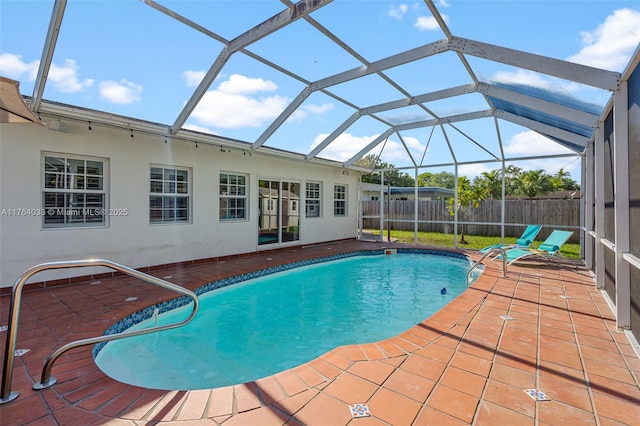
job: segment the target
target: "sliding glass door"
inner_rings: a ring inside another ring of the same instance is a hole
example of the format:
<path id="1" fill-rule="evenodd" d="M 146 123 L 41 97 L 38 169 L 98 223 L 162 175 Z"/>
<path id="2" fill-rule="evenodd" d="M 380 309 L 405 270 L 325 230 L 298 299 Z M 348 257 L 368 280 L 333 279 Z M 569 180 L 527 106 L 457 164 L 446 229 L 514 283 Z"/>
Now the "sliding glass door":
<path id="1" fill-rule="evenodd" d="M 300 184 L 296 182 L 292 182 L 276 180 L 260 179 L 258 195 L 259 199 L 259 218 L 258 241 L 258 245 L 274 244 L 288 242 L 299 241 Z"/>

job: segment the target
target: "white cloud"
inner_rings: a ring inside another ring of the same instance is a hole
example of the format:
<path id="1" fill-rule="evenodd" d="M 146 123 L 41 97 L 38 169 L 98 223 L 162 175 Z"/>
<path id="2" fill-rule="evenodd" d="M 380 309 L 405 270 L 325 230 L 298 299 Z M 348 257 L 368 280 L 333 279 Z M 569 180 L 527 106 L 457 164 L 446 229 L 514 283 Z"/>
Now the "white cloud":
<path id="1" fill-rule="evenodd" d="M 257 96 L 260 92 L 277 90 L 277 86 L 274 82 L 257 78 L 251 78 L 237 74 L 233 74 L 228 79 L 221 82 L 218 88 L 207 92 L 192 113 L 191 117 L 203 125 L 231 129 L 251 127 L 259 127 L 264 123 L 277 117 L 290 102 L 289 98 L 277 95 L 263 97 Z"/>
<path id="2" fill-rule="evenodd" d="M 271 81 L 258 78 L 252 78 L 237 74 L 232 74 L 228 79 L 219 84 L 217 91 L 229 94 L 251 94 L 264 91 L 272 92 L 277 90 L 277 85 Z"/>
<path id="3" fill-rule="evenodd" d="M 581 89 L 579 84 L 553 77 L 546 76 L 538 73 L 526 70 L 519 70 L 515 71 L 500 71 L 490 78 L 489 81 L 517 84 L 535 87 L 555 91 L 559 91 L 567 94 L 577 92 Z"/>
<path id="4" fill-rule="evenodd" d="M 221 81 L 217 88 L 206 93 L 198 104 L 191 117 L 201 124 L 208 126 L 231 129 L 258 127 L 276 118 L 286 107 L 291 102 L 290 98 L 277 95 L 267 96 L 260 96 L 260 92 L 275 92 L 279 87 L 272 81 L 259 78 L 253 78 L 238 74 L 232 74 L 226 79 Z M 304 105 L 296 109 L 289 119 L 293 121 L 300 120 L 310 115 L 320 115 L 333 108 L 333 104 L 329 103 Z M 188 71 L 183 74 L 189 83 L 199 84 L 205 72 L 193 71 Z"/>
<path id="5" fill-rule="evenodd" d="M 188 87 L 194 87 L 198 86 L 206 74 L 206 72 L 204 71 L 188 71 L 190 70 L 183 72 L 183 76 L 185 79 Z"/>
<path id="6" fill-rule="evenodd" d="M 323 150 L 317 155 L 320 157 L 340 161 L 345 161 L 351 158 L 380 135 L 376 134 L 367 136 L 357 136 L 347 133 L 343 133 L 334 140 Z M 408 162 L 409 161 L 405 148 L 400 142 L 390 139 L 385 143 L 383 141 L 363 156 L 371 154 L 378 155 L 384 144 L 384 149 L 381 156 L 381 161 L 393 164 L 398 165 L 398 161 Z M 421 153 L 424 149 L 424 145 L 421 145 L 417 139 L 412 137 L 405 137 L 404 141 L 415 156 L 417 152 Z M 309 150 L 310 151 L 322 142 L 329 134 L 319 134 L 313 142 Z"/>
<path id="7" fill-rule="evenodd" d="M 22 56 L 9 53 L 0 54 L 0 74 L 13 79 L 19 80 L 26 76 L 27 80 L 33 81 L 36 78 L 39 65 L 39 59 L 28 63 L 23 61 Z"/>
<path id="8" fill-rule="evenodd" d="M 439 7 L 450 7 L 450 5 L 448 1 L 444 0 L 439 0 L 437 3 Z"/>
<path id="9" fill-rule="evenodd" d="M 555 175 L 558 170 L 562 168 L 565 172 L 569 172 L 574 180 L 578 183 L 580 183 L 580 173 L 581 173 L 579 160 L 577 160 L 570 158 L 551 158 L 553 159 L 537 160 L 531 160 L 509 164 L 514 164 L 524 170 L 544 170 L 546 174 Z"/>
<path id="10" fill-rule="evenodd" d="M 569 61 L 600 68 L 618 71 L 622 71 L 626 65 L 631 55 L 640 42 L 640 11 L 625 8 L 617 10 L 610 15 L 594 31 L 584 31 L 580 33 L 583 46 L 579 53 L 569 57 Z"/>
<path id="11" fill-rule="evenodd" d="M 101 98 L 113 103 L 122 105 L 123 104 L 129 104 L 135 102 L 140 101 L 140 95 L 142 91 L 142 87 L 126 80 L 121 80 L 120 82 L 112 81 L 107 81 L 100 83 L 99 88 Z"/>
<path id="12" fill-rule="evenodd" d="M 640 11 L 629 9 L 621 9 L 608 16 L 602 24 L 595 30 L 590 32 L 586 31 L 579 34 L 584 46 L 580 52 L 567 58 L 568 61 L 579 63 L 600 68 L 621 71 L 627 63 L 631 55 L 640 42 Z M 575 93 L 580 92 L 589 97 L 592 103 L 603 103 L 607 101 L 609 96 L 596 89 L 586 88 L 576 83 L 526 70 L 498 72 L 488 80 L 493 81 L 520 84 L 568 93 Z"/>
<path id="13" fill-rule="evenodd" d="M 189 123 L 187 123 L 181 127 L 185 129 L 208 134 L 219 134 L 206 127 L 193 124 Z"/>
<path id="14" fill-rule="evenodd" d="M 553 141 L 533 131 L 529 130 L 514 134 L 506 143 L 504 147 L 504 153 L 517 156 L 531 156 L 544 155 L 565 154 L 572 153 L 572 151 Z"/>
<path id="15" fill-rule="evenodd" d="M 313 104 L 309 105 L 303 105 L 295 110 L 289 119 L 289 120 L 294 121 L 299 121 L 306 117 L 310 115 L 319 115 L 323 114 L 327 111 L 333 109 L 334 105 L 330 103 L 325 103 L 320 105 Z"/>
<path id="16" fill-rule="evenodd" d="M 409 9 L 407 4 L 401 4 L 397 6 L 393 5 L 389 6 L 388 13 L 389 16 L 396 19 L 401 20 L 408 10 Z"/>
<path id="17" fill-rule="evenodd" d="M 66 93 L 75 93 L 86 89 L 92 86 L 95 80 L 91 79 L 80 80 L 77 75 L 79 67 L 75 61 L 67 58 L 62 66 L 52 63 L 48 75 L 48 81 L 53 84 L 56 90 Z M 0 54 L 0 74 L 18 80 L 25 79 L 32 82 L 36 79 L 40 61 L 36 60 L 27 63 L 23 61 L 22 56 L 9 53 Z"/>
<path id="18" fill-rule="evenodd" d="M 520 157 L 562 154 L 572 154 L 573 151 L 533 131 L 523 131 L 512 136 L 506 143 L 504 149 L 505 153 L 514 158 Z M 537 170 L 542 169 L 548 174 L 552 175 L 561 168 L 571 173 L 573 179 L 579 182 L 580 177 L 580 161 L 570 157 L 563 157 L 559 158 L 539 159 L 516 162 L 510 162 L 525 170 Z"/>
<path id="19" fill-rule="evenodd" d="M 51 65 L 48 75 L 48 80 L 54 83 L 54 87 L 58 90 L 65 93 L 74 93 L 85 90 L 93 85 L 94 81 L 93 79 L 78 80 L 77 73 L 79 68 L 74 60 L 66 59 L 63 66 L 59 66 L 55 64 Z"/>
<path id="20" fill-rule="evenodd" d="M 488 164 L 481 163 L 477 164 L 470 164 L 460 165 L 458 171 L 459 176 L 464 176 L 468 177 L 472 181 L 476 177 L 480 175 L 484 172 L 488 172 L 493 169 L 486 165 Z"/>
<path id="21" fill-rule="evenodd" d="M 310 105 L 304 106 L 304 109 L 310 113 L 315 114 L 322 114 L 327 111 L 333 109 L 333 104 L 329 103 L 323 103 L 325 104 L 317 105 L 314 104 Z"/>
<path id="22" fill-rule="evenodd" d="M 527 70 L 518 70 L 516 71 L 501 71 L 496 73 L 491 79 L 491 81 L 506 83 L 515 83 L 549 89 L 551 88 L 551 84 L 549 80 L 541 75 Z"/>
<path id="23" fill-rule="evenodd" d="M 360 137 L 347 133 L 342 133 L 323 150 L 319 153 L 319 157 L 331 159 L 338 161 L 345 161 L 349 159 L 377 137 L 380 135 L 364 136 Z M 329 134 L 319 134 L 314 140 L 309 150 L 313 149 L 326 139 Z"/>
<path id="24" fill-rule="evenodd" d="M 439 24 L 433 16 L 419 16 L 413 26 L 417 28 L 421 31 L 431 31 L 440 29 Z M 442 19 L 448 24 L 449 19 L 448 15 L 444 14 L 441 14 Z"/>

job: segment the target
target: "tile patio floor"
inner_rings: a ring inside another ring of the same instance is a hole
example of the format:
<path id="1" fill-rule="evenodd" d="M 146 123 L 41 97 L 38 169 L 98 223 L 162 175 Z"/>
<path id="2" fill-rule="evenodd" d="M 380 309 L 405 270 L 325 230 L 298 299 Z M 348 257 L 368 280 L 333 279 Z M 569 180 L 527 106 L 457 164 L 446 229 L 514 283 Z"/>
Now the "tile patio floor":
<path id="1" fill-rule="evenodd" d="M 500 278 L 497 262 L 488 263 L 484 275 L 468 290 L 430 318 L 394 338 L 376 343 L 339 347 L 309 363 L 254 382 L 216 389 L 191 391 L 158 391 L 122 384 L 104 375 L 94 364 L 90 347 L 75 349 L 61 356 L 52 369 L 59 383 L 43 391 L 32 391 L 32 384 L 39 381 L 44 360 L 57 347 L 72 340 L 99 335 L 113 323 L 131 313 L 171 296 L 167 292 L 128 277 L 102 278 L 100 284 L 78 283 L 24 291 L 17 348 L 31 350 L 15 360 L 12 390 L 20 392 L 18 399 L 0 406 L 1 425 L 149 425 L 158 423 L 192 425 L 455 425 L 601 425 L 640 424 L 640 361 L 625 334 L 616 330 L 613 313 L 587 271 L 574 261 L 556 261 L 522 262 L 511 267 L 507 278 Z M 347 251 L 391 247 L 395 244 L 349 240 L 311 247 L 298 247 L 153 270 L 152 274 L 192 289 L 219 278 L 282 263 Z M 351 419 L 349 404 L 367 403 L 372 417 Z M 0 297 L 0 325 L 7 325 L 9 295 Z M 536 402 L 523 390 L 538 388 L 552 400 Z M 0 356 L 4 356 L 6 332 L 0 332 Z M 124 300 L 133 295 L 138 298 L 131 303 Z"/>

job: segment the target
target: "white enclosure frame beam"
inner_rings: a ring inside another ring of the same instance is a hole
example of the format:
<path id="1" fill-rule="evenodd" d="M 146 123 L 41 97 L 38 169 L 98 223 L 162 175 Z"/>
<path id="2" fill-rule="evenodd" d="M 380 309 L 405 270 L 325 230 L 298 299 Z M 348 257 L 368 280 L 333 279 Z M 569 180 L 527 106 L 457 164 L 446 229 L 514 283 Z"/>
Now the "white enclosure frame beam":
<path id="1" fill-rule="evenodd" d="M 417 166 L 414 169 L 414 243 L 417 244 L 418 242 L 418 238 L 419 226 L 418 222 L 419 218 L 419 204 L 418 206 L 419 199 L 418 178 L 419 174 L 419 170 Z"/>
<path id="2" fill-rule="evenodd" d="M 408 123 L 392 127 L 376 138 L 356 154 L 344 163 L 344 167 L 349 167 L 362 156 L 364 155 L 374 148 L 387 137 L 393 133 L 399 131 L 419 128 L 452 123 L 454 122 L 471 120 L 481 118 L 493 117 L 493 112 L 490 110 L 485 110 L 483 111 L 479 111 L 439 118 L 437 119 L 425 120 L 412 123 Z"/>
<path id="3" fill-rule="evenodd" d="M 482 110 L 478 111 L 442 117 L 435 119 L 423 120 L 415 122 L 402 124 L 394 126 L 394 131 L 400 131 L 445 124 L 491 117 L 493 116 L 493 110 Z"/>
<path id="4" fill-rule="evenodd" d="M 371 63 L 367 66 L 362 66 L 333 75 L 315 82 L 314 85 L 316 89 L 322 89 L 385 70 L 444 52 L 448 50 L 448 41 L 444 39 L 411 49 L 403 52 Z"/>
<path id="5" fill-rule="evenodd" d="M 617 329 L 622 330 L 627 330 L 631 328 L 630 266 L 622 255 L 630 251 L 629 167 L 629 136 L 628 105 L 628 81 L 624 80 L 620 82 L 619 90 L 615 92 L 613 109 L 614 117 L 614 180 L 615 196 L 614 200 L 615 220 L 615 247 L 616 313 Z"/>
<path id="6" fill-rule="evenodd" d="M 310 152 L 305 157 L 308 161 L 314 157 L 324 149 L 334 140 L 355 122 L 361 117 L 361 112 L 356 112 L 346 120 L 339 126 L 318 145 Z"/>
<path id="7" fill-rule="evenodd" d="M 352 165 L 356 161 L 364 155 L 374 148 L 387 137 L 394 133 L 394 129 L 390 128 L 383 133 L 377 137 L 360 151 L 344 163 L 344 167 L 348 167 Z"/>
<path id="8" fill-rule="evenodd" d="M 458 180 L 459 176 L 458 171 L 458 163 L 456 162 L 454 169 L 454 231 L 453 229 L 454 242 L 453 247 L 456 248 L 458 247 L 458 205 L 459 201 L 458 190 Z"/>
<path id="9" fill-rule="evenodd" d="M 543 112 L 567 120 L 590 127 L 595 128 L 600 117 L 594 114 L 589 113 L 555 103 L 519 93 L 508 89 L 484 83 L 478 83 L 478 92 L 513 103 Z"/>
<path id="10" fill-rule="evenodd" d="M 384 192 L 384 169 L 380 173 L 380 194 L 379 199 L 380 203 L 379 207 L 380 211 L 380 220 L 379 224 L 380 234 L 380 241 L 384 241 L 384 219 L 385 215 L 384 206 L 385 201 Z M 387 195 L 390 196 L 390 194 Z"/>
<path id="11" fill-rule="evenodd" d="M 301 18 L 315 10 L 334 0 L 301 0 L 292 7 L 288 8 L 242 34 L 229 42 L 220 53 L 171 127 L 171 133 L 177 133 L 182 126 L 186 121 L 232 54 L 261 39 L 283 27 Z"/>
<path id="12" fill-rule="evenodd" d="M 595 128 L 599 117 L 593 114 L 561 105 L 485 83 L 477 83 L 457 86 L 416 96 L 410 99 L 406 98 L 370 106 L 361 109 L 346 120 L 313 150 L 307 154 L 306 158 L 311 159 L 324 149 L 343 132 L 360 118 L 367 115 L 432 101 L 474 93 L 478 93 L 498 98 L 559 117 L 579 124 Z M 277 126 L 271 130 L 274 125 L 270 126 L 256 142 L 253 146 L 254 149 L 262 145 L 281 123 L 294 112 L 287 108 L 276 121 Z M 291 103 L 296 107 L 302 102 L 297 99 Z M 311 93 L 305 93 L 304 100 Z"/>
<path id="13" fill-rule="evenodd" d="M 501 163 L 501 244 L 504 244 L 505 232 L 505 220 L 506 198 L 506 167 L 504 151 L 500 128 L 498 120 L 494 116 L 494 123 L 500 151 Z"/>
<path id="14" fill-rule="evenodd" d="M 42 54 L 36 79 L 34 84 L 34 88 L 32 100 L 30 107 L 33 112 L 38 112 L 40 108 L 43 94 L 51 64 L 64 14 L 67 2 L 66 0 L 56 0 L 54 5 Z"/>
<path id="15" fill-rule="evenodd" d="M 263 145 L 268 139 L 284 122 L 288 117 L 292 115 L 303 102 L 309 97 L 312 92 L 311 88 L 307 85 L 298 95 L 258 138 L 252 145 L 252 149 L 257 149 Z"/>
<path id="16" fill-rule="evenodd" d="M 388 57 L 378 61 L 337 74 L 328 77 L 314 82 L 305 88 L 296 98 L 297 100 L 304 99 L 314 92 L 319 90 L 372 74 L 380 72 L 386 69 L 407 63 L 446 51 L 446 46 L 447 40 L 441 40 Z M 254 143 L 252 147 L 254 150 L 260 148 L 277 128 L 295 111 L 297 104 L 294 108 L 288 107 L 278 116 L 276 120 Z M 407 105 L 397 105 L 396 108 Z"/>
<path id="17" fill-rule="evenodd" d="M 605 252 L 606 248 L 603 242 L 605 231 L 604 217 L 605 213 L 605 208 L 604 167 L 605 163 L 604 158 L 604 141 L 605 137 L 604 128 L 604 121 L 602 121 L 596 129 L 595 148 L 595 171 L 594 175 L 595 187 L 595 255 L 596 264 L 595 266 L 596 282 L 596 289 L 604 289 L 605 285 Z"/>
<path id="18" fill-rule="evenodd" d="M 594 252 L 595 242 L 592 233 L 595 233 L 595 229 L 593 229 L 594 213 L 594 175 L 592 172 L 594 168 L 593 142 L 587 146 L 585 154 L 582 172 L 584 193 L 583 203 L 584 209 L 584 226 L 585 230 L 584 245 L 584 251 L 585 265 L 588 270 L 593 270 L 594 260 Z"/>
<path id="19" fill-rule="evenodd" d="M 617 89 L 621 74 L 616 72 L 609 71 L 525 52 L 458 37 L 453 37 L 448 45 L 448 49 L 493 61 L 498 62 L 548 75 L 598 88 L 605 89 L 613 92 Z"/>
<path id="20" fill-rule="evenodd" d="M 549 125 L 542 123 L 501 110 L 497 110 L 496 115 L 497 117 L 528 128 L 537 132 L 583 147 L 585 147 L 589 140 L 589 138 Z"/>

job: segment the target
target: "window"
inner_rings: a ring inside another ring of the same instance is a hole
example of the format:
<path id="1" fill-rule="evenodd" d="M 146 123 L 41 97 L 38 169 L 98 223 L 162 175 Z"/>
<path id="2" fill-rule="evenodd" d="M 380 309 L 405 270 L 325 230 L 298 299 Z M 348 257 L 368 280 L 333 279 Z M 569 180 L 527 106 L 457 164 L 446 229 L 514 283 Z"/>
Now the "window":
<path id="1" fill-rule="evenodd" d="M 346 216 L 346 193 L 347 187 L 345 185 L 336 184 L 334 187 L 334 216 Z"/>
<path id="2" fill-rule="evenodd" d="M 219 216 L 220 220 L 230 221 L 235 220 L 247 220 L 247 175 L 227 173 L 220 173 L 220 178 L 219 191 L 220 199 Z"/>
<path id="3" fill-rule="evenodd" d="M 188 222 L 190 219 L 190 193 L 189 170 L 179 168 L 156 166 L 151 166 L 150 171 L 149 223 L 165 223 Z"/>
<path id="4" fill-rule="evenodd" d="M 317 182 L 306 182 L 306 198 L 305 211 L 306 217 L 320 217 L 321 205 L 321 184 Z"/>
<path id="5" fill-rule="evenodd" d="M 43 212 L 43 227 L 48 228 L 65 227 L 104 226 L 106 215 L 106 186 L 107 160 L 75 156 L 45 155 L 43 163 L 43 196 L 42 200 Z"/>

